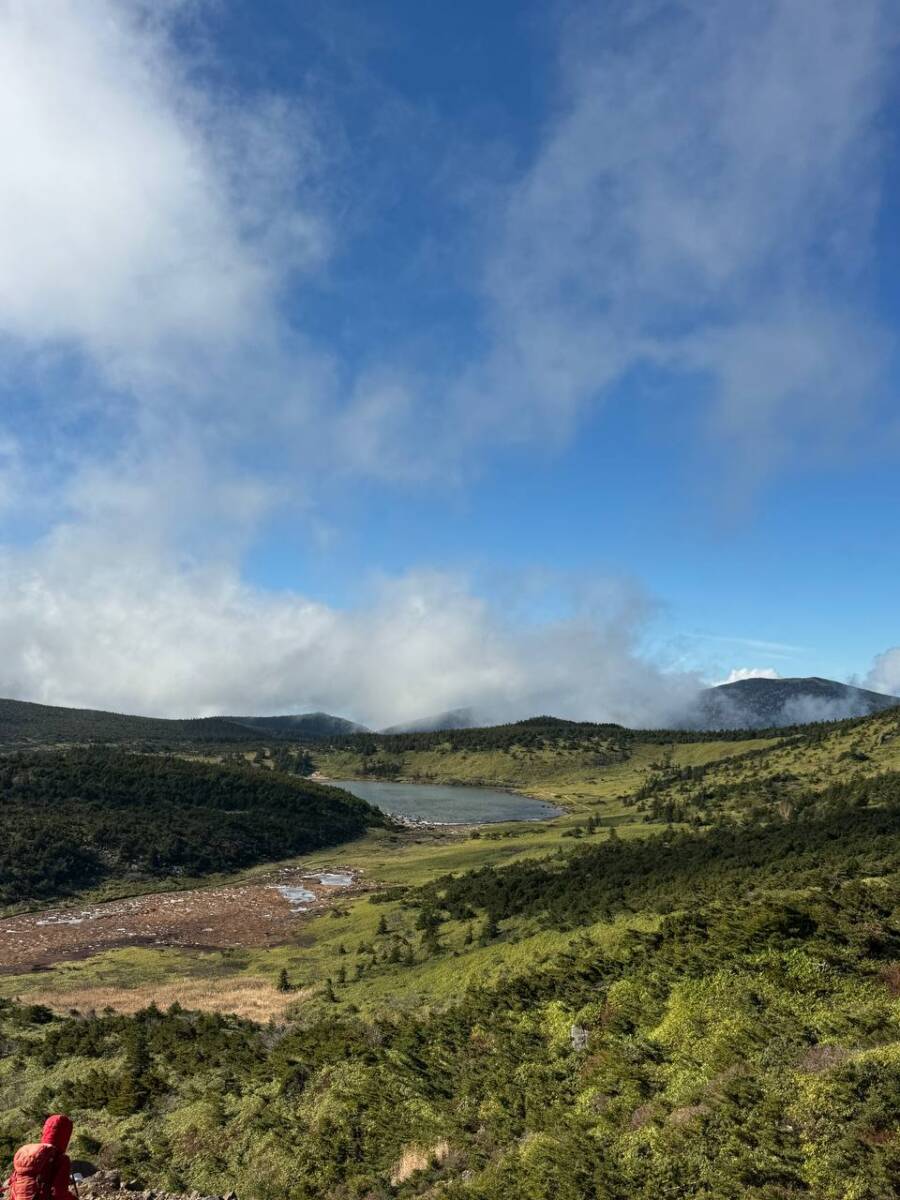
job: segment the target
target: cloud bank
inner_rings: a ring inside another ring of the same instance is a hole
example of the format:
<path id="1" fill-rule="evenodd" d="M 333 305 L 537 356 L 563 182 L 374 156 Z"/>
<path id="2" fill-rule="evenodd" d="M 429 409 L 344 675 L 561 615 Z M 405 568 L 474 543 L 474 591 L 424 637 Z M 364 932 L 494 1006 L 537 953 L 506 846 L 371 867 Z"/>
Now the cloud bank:
<path id="1" fill-rule="evenodd" d="M 169 716 L 328 710 L 378 728 L 469 704 L 494 721 L 544 713 L 641 725 L 667 723 L 699 686 L 693 675 L 664 673 L 638 653 L 647 603 L 634 589 L 610 584 L 600 603 L 553 622 L 511 624 L 507 614 L 474 595 L 465 579 L 429 570 L 377 583 L 360 609 L 341 611 L 296 595 L 267 593 L 244 584 L 235 570 L 216 565 L 187 568 L 149 550 L 123 544 L 113 556 L 103 538 L 95 542 L 70 530 L 60 531 L 36 551 L 6 554 L 0 565 L 0 649 L 4 694 L 45 702 Z"/>

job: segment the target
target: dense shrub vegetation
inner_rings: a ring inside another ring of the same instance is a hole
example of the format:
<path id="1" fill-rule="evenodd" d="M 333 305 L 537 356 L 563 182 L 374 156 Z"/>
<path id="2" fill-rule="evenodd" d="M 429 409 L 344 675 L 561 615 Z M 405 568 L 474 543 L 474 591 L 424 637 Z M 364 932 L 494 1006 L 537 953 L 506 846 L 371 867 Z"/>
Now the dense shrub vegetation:
<path id="1" fill-rule="evenodd" d="M 368 804 L 341 790 L 251 767 L 225 766 L 103 749 L 19 753 L 0 759 L 0 905 L 54 897 L 110 879 L 130 875 L 160 877 L 175 874 L 198 875 L 241 868 L 257 862 L 287 857 L 357 836 L 369 825 L 383 823 L 384 817 Z"/>
<path id="2" fill-rule="evenodd" d="M 701 834 L 672 830 L 635 841 L 608 840 L 547 861 L 527 861 L 503 868 L 487 867 L 461 876 L 441 878 L 419 891 L 421 907 L 452 919 L 466 919 L 475 908 L 486 909 L 496 921 L 518 916 L 542 914 L 547 922 L 566 929 L 610 915 L 624 907 L 666 912 L 682 904 L 686 895 L 715 897 L 737 887 L 809 887 L 826 885 L 830 869 L 864 875 L 900 871 L 900 772 L 854 780 L 799 799 L 793 821 L 776 818 L 765 824 L 744 826 L 728 823 Z"/>
<path id="3" fill-rule="evenodd" d="M 369 1019 L 346 1009 L 339 980 L 304 1020 L 263 1028 L 229 1017 L 150 1009 L 132 1018 L 114 1015 L 53 1017 L 46 1009 L 8 1005 L 0 1011 L 0 1148 L 7 1156 L 49 1109 L 71 1110 L 88 1151 L 152 1184 L 227 1191 L 258 1200 L 364 1200 L 421 1195 L 448 1200 L 681 1200 L 688 1196 L 711 1200 L 890 1200 L 898 1195 L 900 1164 L 900 784 L 896 775 L 857 781 L 808 798 L 785 820 L 630 842 L 613 839 L 562 858 L 449 877 L 409 894 L 434 955 L 442 955 L 440 928 L 446 921 L 478 919 L 488 939 L 514 938 L 522 920 L 572 928 L 567 948 L 488 988 L 476 988 L 442 1011 L 396 1012 Z M 633 914 L 614 937 L 590 933 L 597 915 Z"/>
<path id="4" fill-rule="evenodd" d="M 242 725 L 234 718 L 218 717 L 191 719 L 168 719 L 144 717 L 93 710 L 68 708 L 0 698 L 0 745 L 8 747 L 34 747 L 64 743 L 108 743 L 151 746 L 159 748 L 189 744 L 209 744 L 252 743 L 259 740 L 259 731 Z"/>
<path id="5" fill-rule="evenodd" d="M 157 1188 L 238 1193 L 242 1200 L 546 1200 L 895 1200 L 900 1191 L 900 727 L 894 713 L 867 720 L 783 731 L 766 743 L 705 748 L 617 729 L 540 719 L 507 728 L 348 739 L 386 773 L 422 749 L 512 759 L 526 772 L 574 762 L 571 793 L 588 802 L 563 830 L 566 839 L 498 844 L 513 861 L 431 879 L 440 843 L 417 833 L 399 847 L 397 885 L 306 927 L 308 939 L 268 986 L 289 1006 L 280 1024 L 257 1025 L 229 1016 L 150 1008 L 133 1017 L 0 1002 L 0 1155 L 30 1137 L 48 1109 L 71 1110 L 79 1133 L 75 1151 Z M 289 839 L 347 837 L 377 817 L 360 802 L 304 781 L 319 752 L 283 742 L 258 750 L 254 765 L 220 767 L 102 750 L 0 759 L 0 817 L 21 841 L 0 848 L 2 880 L 35 867 L 25 887 L 66 887 L 85 871 L 191 871 L 241 864 L 245 854 L 287 854 Z M 482 985 L 427 992 L 440 978 L 479 979 Z M 343 931 L 365 912 L 367 933 L 358 942 Z M 239 961 L 223 957 L 215 969 L 241 981 Z M 482 849 L 492 834 L 448 845 Z M 441 857 L 443 863 L 504 861 L 497 858 Z M 645 837 L 644 819 L 673 822 Z M 326 923 L 341 931 L 323 956 Z"/>

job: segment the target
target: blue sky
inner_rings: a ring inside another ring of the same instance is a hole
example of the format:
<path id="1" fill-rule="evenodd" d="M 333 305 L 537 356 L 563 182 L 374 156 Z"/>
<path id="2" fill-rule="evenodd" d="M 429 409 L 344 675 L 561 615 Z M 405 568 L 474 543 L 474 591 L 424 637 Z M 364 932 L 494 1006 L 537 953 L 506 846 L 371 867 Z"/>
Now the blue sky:
<path id="1" fill-rule="evenodd" d="M 377 725 L 471 702 L 496 718 L 541 710 L 643 723 L 674 716 L 695 688 L 743 669 L 826 675 L 900 692 L 897 555 L 900 431 L 896 400 L 898 281 L 896 10 L 880 0 L 757 0 L 737 11 L 723 0 L 589 4 L 227 3 L 63 0 L 51 11 L 13 0 L 0 8 L 9 188 L 0 201 L 0 566 L 0 692 L 27 698 L 165 713 L 332 708 Z"/>

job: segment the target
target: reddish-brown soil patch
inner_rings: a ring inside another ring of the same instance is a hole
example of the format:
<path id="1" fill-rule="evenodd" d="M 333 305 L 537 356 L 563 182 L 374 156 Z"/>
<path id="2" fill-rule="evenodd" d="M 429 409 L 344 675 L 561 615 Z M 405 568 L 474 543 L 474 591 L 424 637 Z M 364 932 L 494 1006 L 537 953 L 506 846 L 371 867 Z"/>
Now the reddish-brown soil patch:
<path id="1" fill-rule="evenodd" d="M 207 949 L 272 946 L 299 940 L 305 914 L 317 911 L 362 888 L 358 877 L 347 887 L 327 886 L 300 870 L 282 869 L 249 882 L 176 892 L 151 894 L 93 905 L 51 909 L 0 919 L 0 973 L 15 974 L 38 969 L 60 961 L 82 958 L 122 946 L 150 945 Z M 293 902 L 280 893 L 279 887 L 303 888 L 314 894 L 314 899 Z"/>

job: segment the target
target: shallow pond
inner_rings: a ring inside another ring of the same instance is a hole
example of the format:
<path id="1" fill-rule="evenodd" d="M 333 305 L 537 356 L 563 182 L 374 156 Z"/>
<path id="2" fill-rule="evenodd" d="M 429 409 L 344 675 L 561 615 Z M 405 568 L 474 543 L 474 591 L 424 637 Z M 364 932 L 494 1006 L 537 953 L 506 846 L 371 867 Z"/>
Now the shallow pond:
<path id="1" fill-rule="evenodd" d="M 492 788 L 387 782 L 330 780 L 332 784 L 342 787 L 386 812 L 403 817 L 440 824 L 492 823 L 511 821 L 529 821 L 547 819 L 560 814 L 562 810 L 541 801 Z"/>

